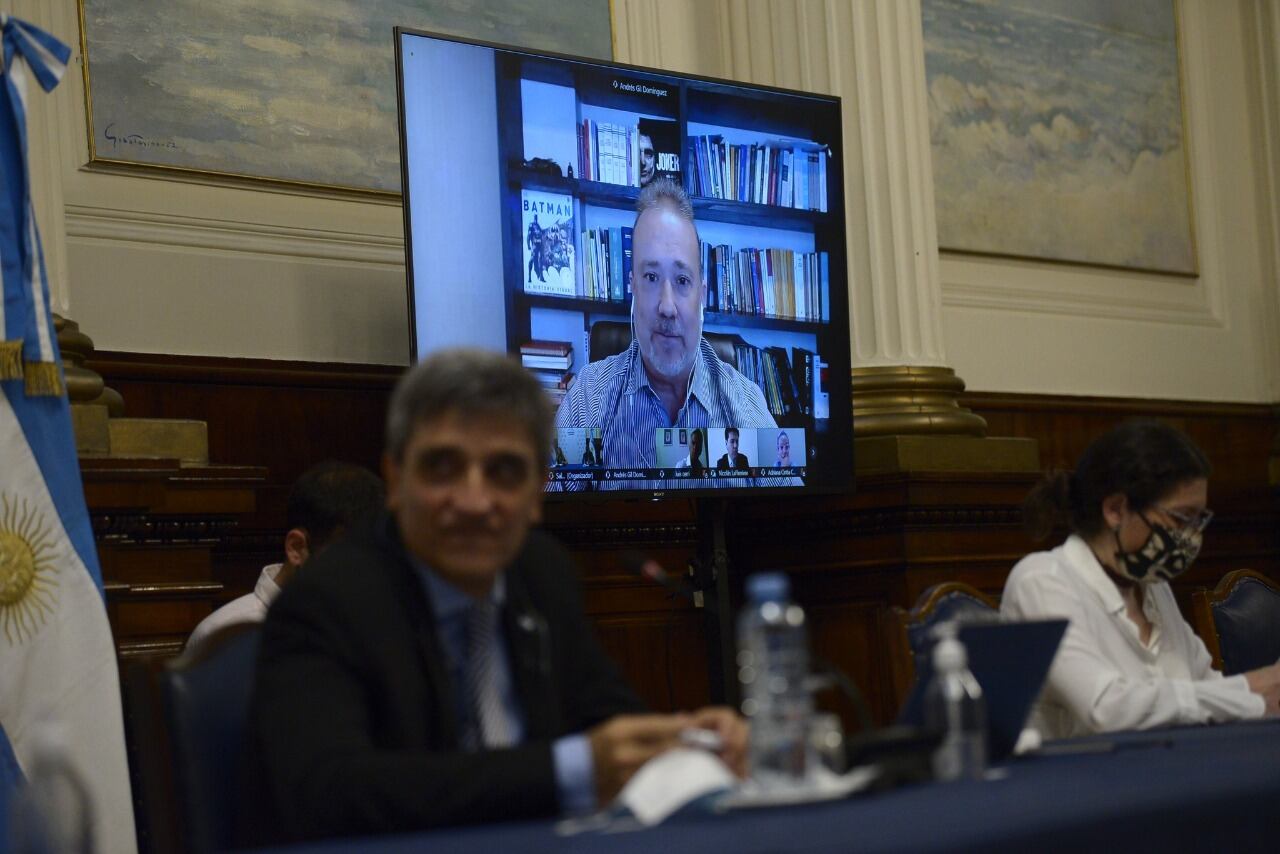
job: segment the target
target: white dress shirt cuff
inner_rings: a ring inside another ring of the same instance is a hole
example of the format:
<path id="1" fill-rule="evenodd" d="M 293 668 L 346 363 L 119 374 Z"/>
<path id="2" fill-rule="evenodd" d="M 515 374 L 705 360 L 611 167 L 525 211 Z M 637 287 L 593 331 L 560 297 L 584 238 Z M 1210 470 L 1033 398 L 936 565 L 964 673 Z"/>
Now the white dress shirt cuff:
<path id="1" fill-rule="evenodd" d="M 567 815 L 582 815 L 591 813 L 596 807 L 593 761 L 589 739 L 585 734 L 575 734 L 559 738 L 553 744 L 553 758 L 556 781 L 561 811 Z"/>

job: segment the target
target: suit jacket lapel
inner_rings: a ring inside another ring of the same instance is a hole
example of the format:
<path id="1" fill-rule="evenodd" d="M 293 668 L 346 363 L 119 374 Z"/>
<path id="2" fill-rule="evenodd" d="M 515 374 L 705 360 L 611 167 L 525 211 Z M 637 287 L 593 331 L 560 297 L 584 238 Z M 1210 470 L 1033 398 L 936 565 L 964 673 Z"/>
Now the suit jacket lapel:
<path id="1" fill-rule="evenodd" d="M 461 744 L 461 726 L 457 718 L 454 691 L 437 631 L 433 608 L 423 584 L 409 560 L 399 536 L 394 518 L 388 514 L 379 532 L 379 538 L 389 558 L 389 569 L 400 599 L 405 602 L 410 624 L 407 628 L 414 637 L 427 682 L 427 692 L 432 699 L 432 707 L 426 711 L 429 736 L 428 741 L 433 742 L 439 737 L 439 745 L 455 748 Z M 432 733 L 429 721 L 437 721 L 439 725 Z"/>
<path id="2" fill-rule="evenodd" d="M 503 612 L 504 630 L 515 690 L 520 701 L 525 722 L 526 739 L 555 737 L 561 734 L 561 716 L 553 679 L 553 670 L 549 628 L 545 618 L 534 605 L 521 582 L 518 571 L 513 567 L 507 574 L 507 601 Z"/>

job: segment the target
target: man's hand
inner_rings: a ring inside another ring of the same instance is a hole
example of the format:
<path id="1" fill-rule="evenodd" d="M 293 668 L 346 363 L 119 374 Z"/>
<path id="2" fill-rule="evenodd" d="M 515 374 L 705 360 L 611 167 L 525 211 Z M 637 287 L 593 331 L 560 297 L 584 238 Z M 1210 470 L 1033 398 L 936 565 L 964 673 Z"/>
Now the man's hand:
<path id="1" fill-rule="evenodd" d="M 1280 663 L 1276 663 L 1249 672 L 1245 674 L 1248 685 L 1251 690 L 1263 697 L 1265 704 L 1265 715 L 1270 716 L 1280 715 Z"/>
<path id="2" fill-rule="evenodd" d="M 745 778 L 747 774 L 747 745 L 749 733 L 749 726 L 745 720 L 730 707 L 703 707 L 692 714 L 692 726 L 713 731 L 721 737 L 723 746 L 718 755 L 737 776 Z"/>
<path id="3" fill-rule="evenodd" d="M 596 792 L 599 806 L 604 806 L 613 799 L 637 770 L 650 759 L 680 744 L 679 735 L 682 730 L 694 725 L 693 717 L 688 715 L 620 715 L 612 718 L 588 731 L 587 735 L 592 754 Z"/>

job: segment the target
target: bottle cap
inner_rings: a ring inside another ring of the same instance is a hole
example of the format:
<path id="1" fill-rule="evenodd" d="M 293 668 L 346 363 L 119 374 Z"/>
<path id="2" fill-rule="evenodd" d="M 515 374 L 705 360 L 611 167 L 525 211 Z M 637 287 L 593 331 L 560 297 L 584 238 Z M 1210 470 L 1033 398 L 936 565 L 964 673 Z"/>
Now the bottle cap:
<path id="1" fill-rule="evenodd" d="M 933 663 L 935 672 L 952 672 L 961 670 L 967 667 L 967 654 L 963 645 L 956 637 L 944 637 L 935 645 L 933 653 Z"/>
<path id="2" fill-rule="evenodd" d="M 748 599 L 755 604 L 772 601 L 784 601 L 789 598 L 789 581 L 786 575 L 779 573 L 758 573 L 748 577 L 746 585 Z"/>

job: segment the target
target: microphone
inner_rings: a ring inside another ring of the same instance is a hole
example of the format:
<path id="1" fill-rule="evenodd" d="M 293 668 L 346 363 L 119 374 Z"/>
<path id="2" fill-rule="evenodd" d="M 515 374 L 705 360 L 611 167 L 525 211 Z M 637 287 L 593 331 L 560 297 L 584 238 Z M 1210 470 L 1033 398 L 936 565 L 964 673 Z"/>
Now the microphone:
<path id="1" fill-rule="evenodd" d="M 806 678 L 806 685 L 813 693 L 835 688 L 848 700 L 853 707 L 860 729 L 869 732 L 875 729 L 869 707 L 861 691 L 849 676 L 829 661 L 816 655 L 812 659 L 817 671 Z M 658 562 L 635 551 L 623 552 L 621 559 L 625 568 L 633 574 L 658 584 L 673 594 L 693 601 L 696 606 L 702 607 L 700 592 L 694 589 L 682 579 L 673 578 Z"/>
<path id="2" fill-rule="evenodd" d="M 690 585 L 682 578 L 674 577 L 665 570 L 659 562 L 634 551 L 626 551 L 621 556 L 621 561 L 624 568 L 632 574 L 662 586 L 672 594 L 690 600 L 698 607 L 703 607 L 700 592 Z"/>
<path id="3" fill-rule="evenodd" d="M 851 677 L 828 660 L 814 654 L 812 660 L 817 670 L 806 679 L 806 685 L 813 693 L 836 688 L 852 706 L 859 728 L 858 735 L 846 736 L 844 747 L 846 765 L 850 768 L 874 764 L 881 768 L 877 788 L 892 788 L 901 784 L 931 779 L 931 757 L 941 738 L 941 734 L 905 725 L 892 725 L 877 729 L 864 695 Z M 671 593 L 691 600 L 701 608 L 700 593 L 684 580 L 675 578 L 665 571 L 658 562 L 635 551 L 626 551 L 621 556 L 622 565 L 632 574 L 660 585 Z"/>

